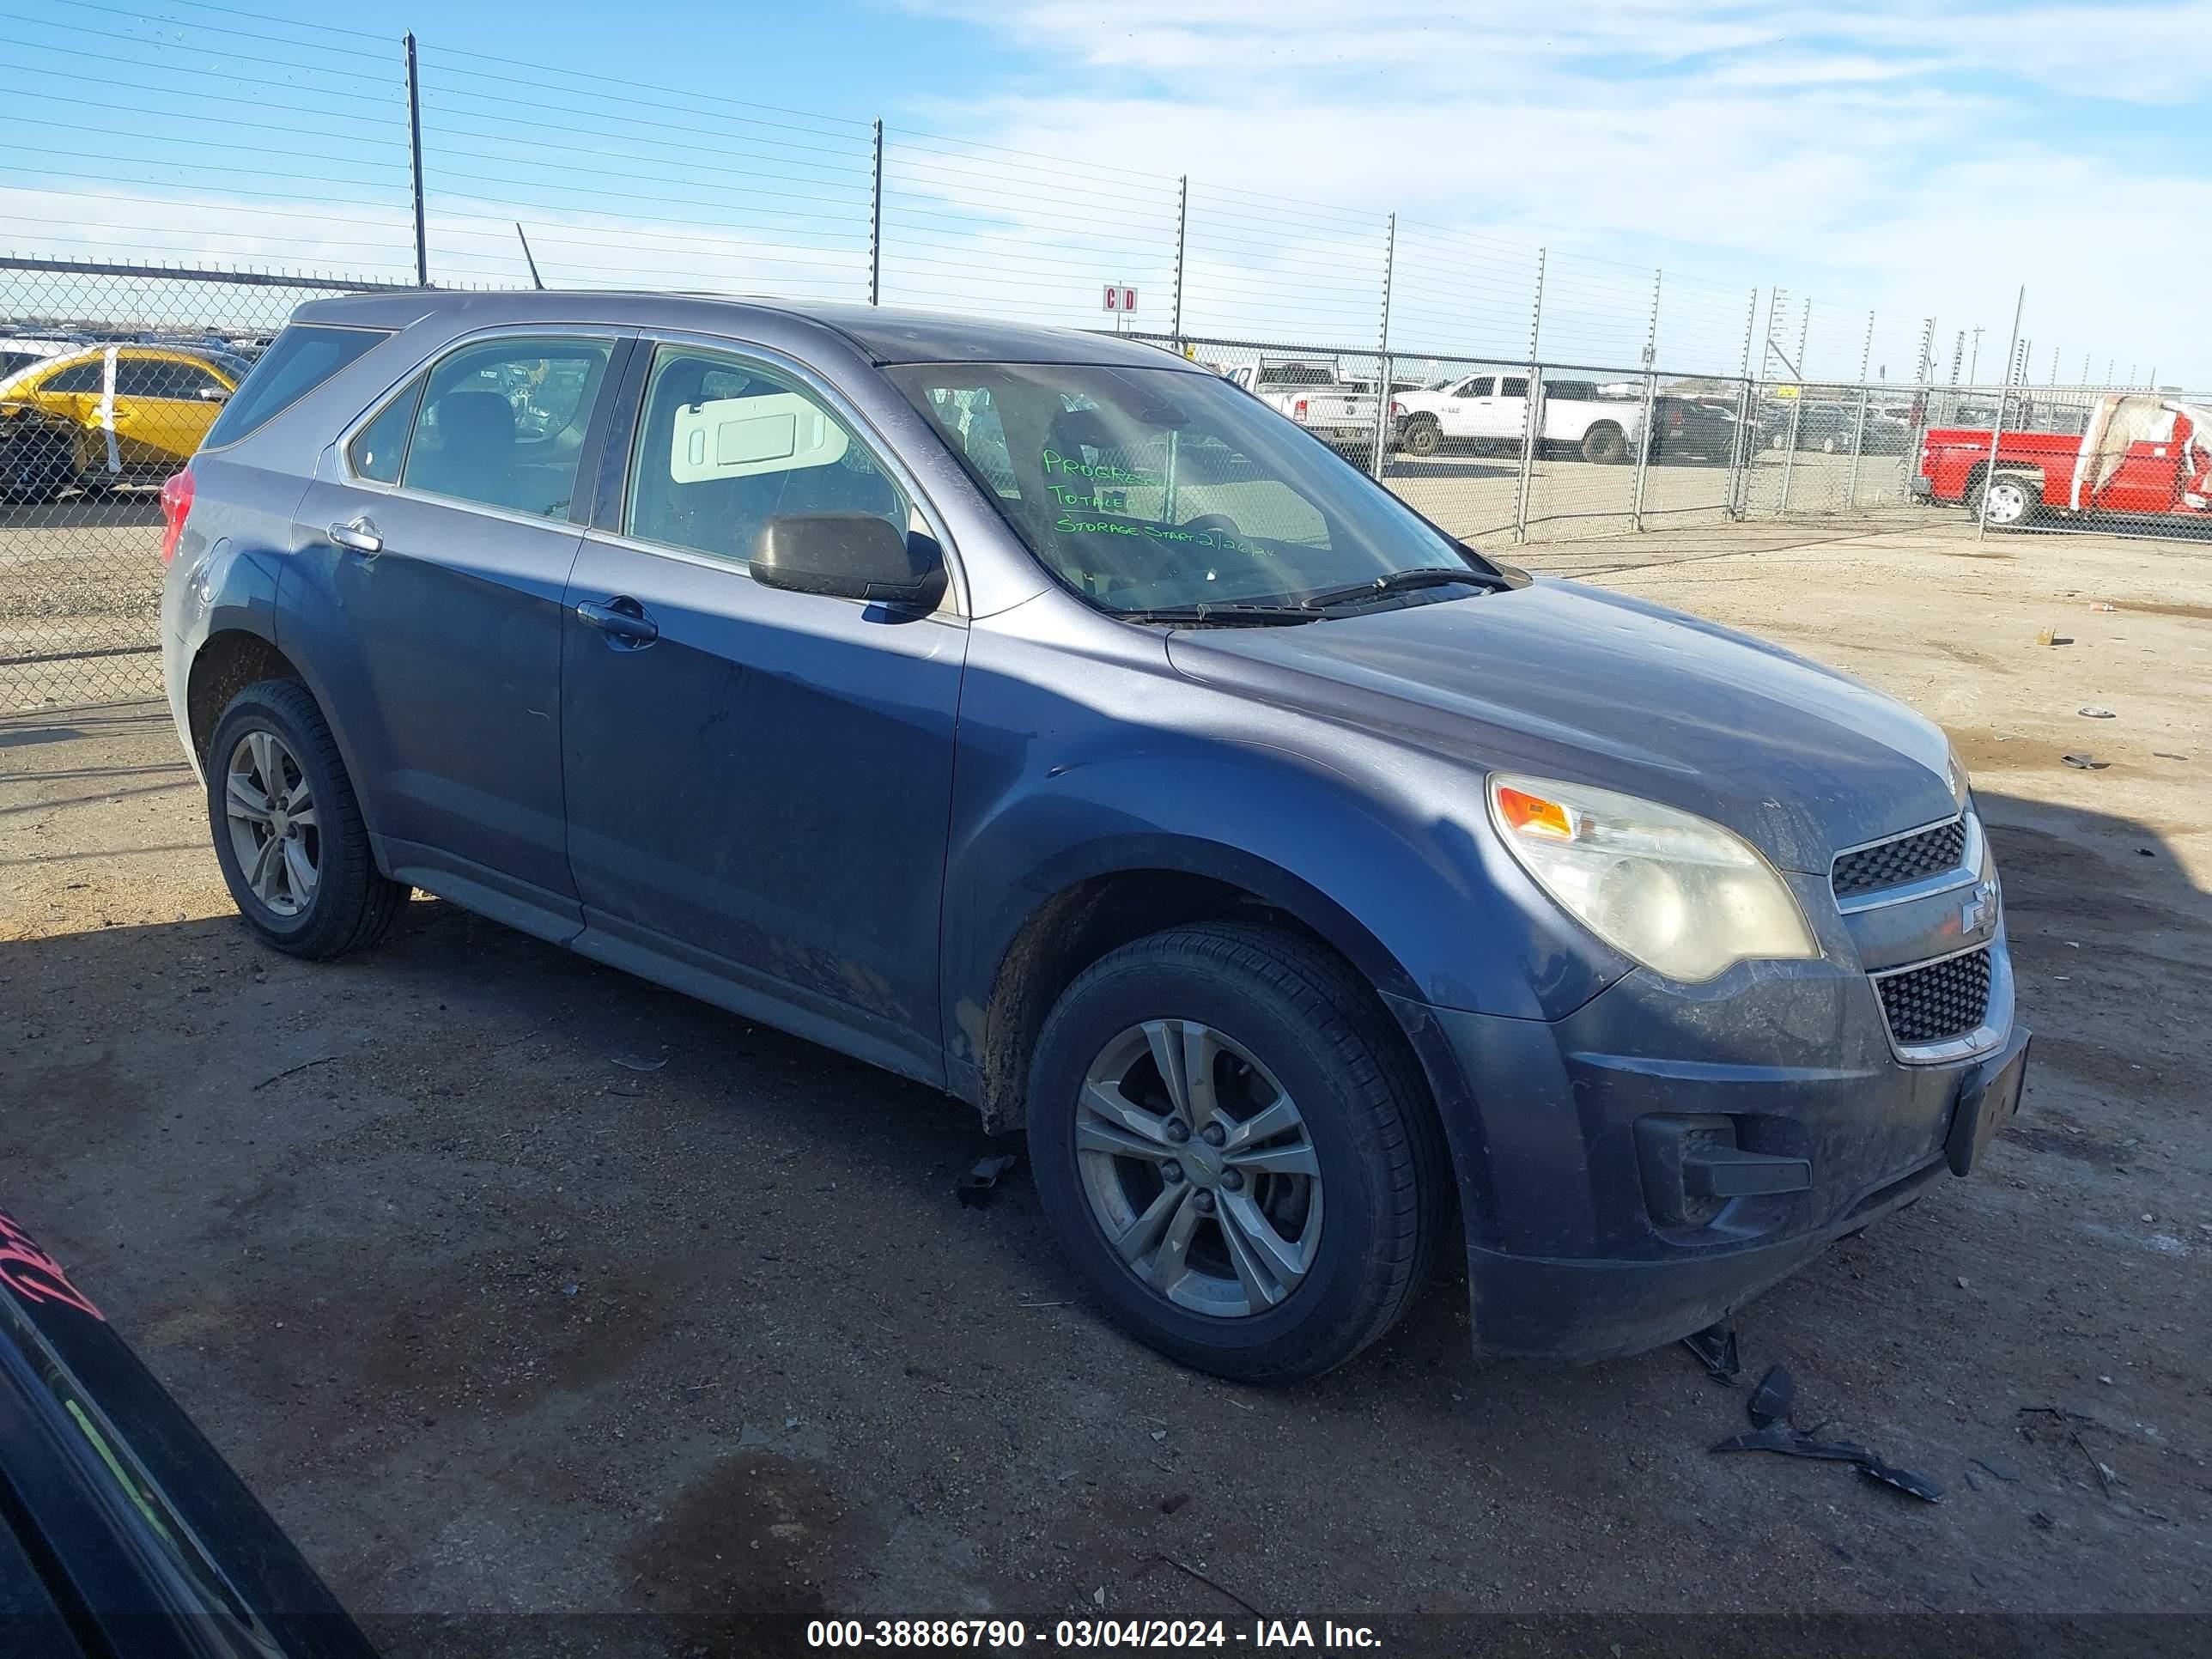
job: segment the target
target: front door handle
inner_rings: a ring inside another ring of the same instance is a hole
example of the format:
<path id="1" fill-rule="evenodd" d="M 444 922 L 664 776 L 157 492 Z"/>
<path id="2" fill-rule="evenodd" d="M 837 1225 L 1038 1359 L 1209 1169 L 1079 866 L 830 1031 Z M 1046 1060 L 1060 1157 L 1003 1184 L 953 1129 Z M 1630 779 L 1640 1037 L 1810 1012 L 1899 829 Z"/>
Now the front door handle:
<path id="1" fill-rule="evenodd" d="M 658 626 L 637 601 L 626 596 L 619 596 L 604 603 L 586 601 L 575 605 L 575 613 L 582 621 L 608 634 L 613 641 L 623 641 L 634 647 L 649 644 L 659 638 Z"/>
<path id="2" fill-rule="evenodd" d="M 374 558 L 383 550 L 384 544 L 380 535 L 371 520 L 363 515 L 347 524 L 332 524 L 326 531 L 327 539 L 336 547 Z"/>

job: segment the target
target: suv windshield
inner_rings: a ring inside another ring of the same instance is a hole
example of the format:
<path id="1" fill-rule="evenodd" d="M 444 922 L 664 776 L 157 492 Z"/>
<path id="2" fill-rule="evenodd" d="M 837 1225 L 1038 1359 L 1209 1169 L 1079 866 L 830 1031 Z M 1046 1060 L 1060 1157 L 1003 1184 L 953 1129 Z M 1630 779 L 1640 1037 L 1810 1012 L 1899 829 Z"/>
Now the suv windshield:
<path id="1" fill-rule="evenodd" d="M 959 363 L 890 367 L 883 371 L 939 430 L 1039 561 L 1073 589 L 1110 611 L 1138 611 L 1195 605 L 1286 605 L 1410 571 L 1464 568 L 1487 583 L 1496 571 L 1316 441 L 1235 387 L 1211 375 L 1184 371 L 1085 366 Z"/>

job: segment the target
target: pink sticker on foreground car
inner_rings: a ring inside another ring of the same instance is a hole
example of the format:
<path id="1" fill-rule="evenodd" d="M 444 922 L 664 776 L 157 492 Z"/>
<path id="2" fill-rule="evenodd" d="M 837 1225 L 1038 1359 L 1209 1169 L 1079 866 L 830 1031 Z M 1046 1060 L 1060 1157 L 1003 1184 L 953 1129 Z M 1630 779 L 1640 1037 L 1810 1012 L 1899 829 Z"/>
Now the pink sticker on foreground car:
<path id="1" fill-rule="evenodd" d="M 99 1310 L 71 1284 L 62 1267 L 36 1245 L 9 1216 L 0 1211 L 0 1282 L 30 1301 L 58 1303 L 75 1308 L 96 1319 L 105 1320 Z"/>

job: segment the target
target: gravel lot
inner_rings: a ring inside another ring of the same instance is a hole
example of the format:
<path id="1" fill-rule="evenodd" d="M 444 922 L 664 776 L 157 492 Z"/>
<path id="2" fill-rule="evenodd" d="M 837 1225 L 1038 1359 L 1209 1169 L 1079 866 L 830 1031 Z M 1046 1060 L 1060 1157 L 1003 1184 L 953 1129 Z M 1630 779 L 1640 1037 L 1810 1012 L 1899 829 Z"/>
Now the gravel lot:
<path id="1" fill-rule="evenodd" d="M 1346 1372 L 1288 1393 L 1249 1393 L 1178 1371 L 1094 1319 L 1051 1250 L 1024 1175 L 983 1211 L 954 1202 L 955 1176 L 988 1146 L 967 1112 L 922 1091 L 425 900 L 374 955 L 318 968 L 258 949 L 233 918 L 165 713 L 149 703 L 0 715 L 0 1200 L 66 1262 L 396 1656 L 495 1644 L 505 1651 L 680 1652 L 711 1628 L 764 1644 L 794 1616 L 1118 1616 L 1328 1618 L 1391 1628 L 1396 1651 L 1466 1650 L 1437 1616 L 1571 1613 L 2212 1611 L 2212 1196 L 2207 994 L 2212 992 L 2212 549 L 1773 524 L 1523 551 L 1523 557 L 1759 631 L 1885 686 L 1942 720 L 1974 769 L 2004 876 L 2025 1018 L 2037 1032 L 2026 1111 L 1984 1170 L 1834 1250 L 1741 1315 L 1746 1381 L 1725 1389 L 1677 1349 L 1577 1371 L 1480 1363 L 1469 1356 L 1463 1285 L 1441 1282 L 1400 1334 Z M 1741 1427 L 1747 1384 L 1777 1359 L 1796 1374 L 1802 1414 L 1932 1478 L 1946 1498 L 1921 1504 L 1838 1466 L 1706 1450 Z"/>

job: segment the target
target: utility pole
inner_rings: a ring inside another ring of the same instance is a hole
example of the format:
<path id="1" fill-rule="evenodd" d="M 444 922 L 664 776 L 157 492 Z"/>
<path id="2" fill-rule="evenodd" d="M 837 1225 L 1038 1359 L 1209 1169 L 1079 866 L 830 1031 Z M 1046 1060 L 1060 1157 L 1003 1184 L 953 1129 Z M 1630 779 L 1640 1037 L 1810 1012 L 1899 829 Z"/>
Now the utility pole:
<path id="1" fill-rule="evenodd" d="M 1972 329 L 1972 350 L 1966 376 L 1966 382 L 1970 386 L 1975 383 L 1978 369 L 1979 339 L 1984 329 L 1981 326 L 1976 326 Z"/>
<path id="2" fill-rule="evenodd" d="M 416 40 L 410 31 L 404 35 L 409 116 L 415 247 L 418 287 L 428 288 L 427 246 Z"/>

